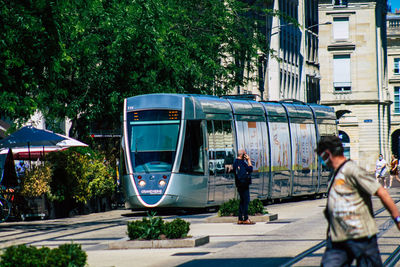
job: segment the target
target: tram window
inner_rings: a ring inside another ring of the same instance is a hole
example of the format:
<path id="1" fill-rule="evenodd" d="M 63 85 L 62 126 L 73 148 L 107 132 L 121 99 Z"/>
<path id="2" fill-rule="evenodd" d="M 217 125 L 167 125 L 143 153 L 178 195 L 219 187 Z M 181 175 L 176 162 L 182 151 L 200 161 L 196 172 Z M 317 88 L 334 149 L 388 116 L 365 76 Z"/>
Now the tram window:
<path id="1" fill-rule="evenodd" d="M 160 171 L 171 171 L 176 152 L 176 148 L 179 132 L 179 123 L 165 123 L 161 122 L 158 124 L 134 124 L 131 128 L 131 156 L 134 169 L 137 172 L 143 171 L 147 172 Z"/>
<path id="2" fill-rule="evenodd" d="M 207 123 L 208 154 L 209 169 L 209 173 L 213 175 L 215 174 L 220 175 L 231 172 L 234 158 L 234 139 L 231 121 L 213 120 L 209 120 Z"/>
<path id="3" fill-rule="evenodd" d="M 215 138 L 213 125 L 213 121 L 209 120 L 207 122 L 207 132 L 208 148 L 209 166 L 209 170 L 210 174 L 214 174 L 214 172 L 217 167 L 217 163 L 218 163 L 215 157 L 215 153 L 216 153 L 215 149 L 214 138 Z"/>
<path id="4" fill-rule="evenodd" d="M 217 121 L 213 121 L 214 123 L 214 148 L 215 154 L 214 167 L 214 171 L 218 174 L 223 174 L 225 171 L 225 159 L 226 155 L 224 137 L 223 121 L 215 120 Z M 211 149 L 211 144 L 210 147 Z"/>
<path id="5" fill-rule="evenodd" d="M 234 158 L 234 153 L 233 148 L 234 140 L 231 121 L 214 121 L 214 140 L 215 158 L 216 166 L 215 171 L 217 174 L 221 174 L 228 173 L 232 171 L 232 166 Z"/>
<path id="6" fill-rule="evenodd" d="M 234 139 L 231 121 L 223 121 L 223 135 L 225 151 L 224 155 L 225 157 L 225 171 L 226 173 L 230 173 L 233 169 L 234 154 Z"/>
<path id="7" fill-rule="evenodd" d="M 239 149 L 245 149 L 248 154 L 252 160 L 253 164 L 253 170 L 258 172 L 258 168 L 262 165 L 263 158 L 262 160 L 262 154 L 263 150 L 262 146 L 261 125 L 265 122 L 245 121 L 238 121 L 237 124 L 238 148 Z"/>
<path id="8" fill-rule="evenodd" d="M 204 174 L 204 163 L 203 150 L 204 146 L 203 141 L 203 136 L 201 124 L 201 120 L 188 120 L 186 123 L 186 130 L 183 153 L 180 168 L 180 172 L 184 173 L 199 174 Z"/>
<path id="9" fill-rule="evenodd" d="M 180 122 L 180 112 L 172 110 L 148 110 L 144 111 L 128 112 L 127 116 L 130 156 L 131 154 L 131 162 L 134 172 L 160 172 L 171 171 L 175 159 L 177 142 L 178 142 Z"/>

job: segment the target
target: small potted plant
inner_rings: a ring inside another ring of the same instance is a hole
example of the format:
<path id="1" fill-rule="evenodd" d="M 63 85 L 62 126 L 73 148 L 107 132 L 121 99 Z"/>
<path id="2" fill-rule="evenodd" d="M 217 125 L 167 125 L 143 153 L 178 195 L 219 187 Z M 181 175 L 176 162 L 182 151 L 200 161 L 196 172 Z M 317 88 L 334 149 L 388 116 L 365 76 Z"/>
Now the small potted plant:
<path id="1" fill-rule="evenodd" d="M 46 207 L 45 195 L 50 192 L 50 184 L 52 175 L 50 166 L 46 165 L 40 165 L 34 166 L 31 169 L 27 170 L 21 184 L 21 194 L 25 200 L 22 207 L 20 207 L 21 211 L 21 218 L 24 219 L 27 217 L 41 217 L 42 219 L 48 215 L 48 211 Z"/>

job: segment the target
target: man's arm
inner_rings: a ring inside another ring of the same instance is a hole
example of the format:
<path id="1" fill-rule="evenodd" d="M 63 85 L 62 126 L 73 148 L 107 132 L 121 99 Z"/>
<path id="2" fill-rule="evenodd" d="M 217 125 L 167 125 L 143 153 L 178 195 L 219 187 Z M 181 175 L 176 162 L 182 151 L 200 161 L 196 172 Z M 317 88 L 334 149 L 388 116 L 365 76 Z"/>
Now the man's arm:
<path id="1" fill-rule="evenodd" d="M 381 200 L 381 201 L 385 207 L 390 213 L 393 219 L 399 216 L 400 216 L 400 213 L 396 205 L 390 196 L 386 189 L 385 190 L 382 186 L 377 190 L 376 194 Z M 396 224 L 399 230 L 400 230 L 400 222 L 396 223 Z"/>

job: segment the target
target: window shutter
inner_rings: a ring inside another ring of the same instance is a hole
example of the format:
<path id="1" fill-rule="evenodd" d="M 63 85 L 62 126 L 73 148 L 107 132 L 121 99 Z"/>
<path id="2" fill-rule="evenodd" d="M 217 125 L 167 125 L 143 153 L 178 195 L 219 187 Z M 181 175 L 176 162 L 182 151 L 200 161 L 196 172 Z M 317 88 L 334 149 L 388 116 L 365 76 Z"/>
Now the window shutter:
<path id="1" fill-rule="evenodd" d="M 349 38 L 349 19 L 347 18 L 334 18 L 333 23 L 333 32 L 334 36 L 333 36 L 335 40 L 341 39 L 341 40 L 345 39 L 345 40 Z"/>
<path id="2" fill-rule="evenodd" d="M 337 55 L 335 56 L 334 57 L 334 79 L 335 87 L 350 87 L 351 85 L 351 80 L 350 59 L 350 55 Z"/>

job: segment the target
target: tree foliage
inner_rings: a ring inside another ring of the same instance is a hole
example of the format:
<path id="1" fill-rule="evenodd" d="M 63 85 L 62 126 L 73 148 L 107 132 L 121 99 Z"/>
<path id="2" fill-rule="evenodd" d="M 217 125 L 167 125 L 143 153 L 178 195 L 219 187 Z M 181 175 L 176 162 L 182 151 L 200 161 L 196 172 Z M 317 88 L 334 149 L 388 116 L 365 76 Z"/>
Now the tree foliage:
<path id="1" fill-rule="evenodd" d="M 160 92 L 175 93 L 223 94 L 246 82 L 243 76 L 244 65 L 257 57 L 258 51 L 267 49 L 262 30 L 265 16 L 274 14 L 264 9 L 269 1 L 209 0 L 195 1 L 173 0 L 108 0 L 67 1 L 44 0 L 8 0 L 0 2 L 0 111 L 2 115 L 14 119 L 26 120 L 36 109 L 40 109 L 49 123 L 68 117 L 73 121 L 73 136 L 83 136 L 88 132 L 90 123 L 100 122 L 101 126 L 111 129 L 119 125 L 123 98 L 135 95 Z"/>

